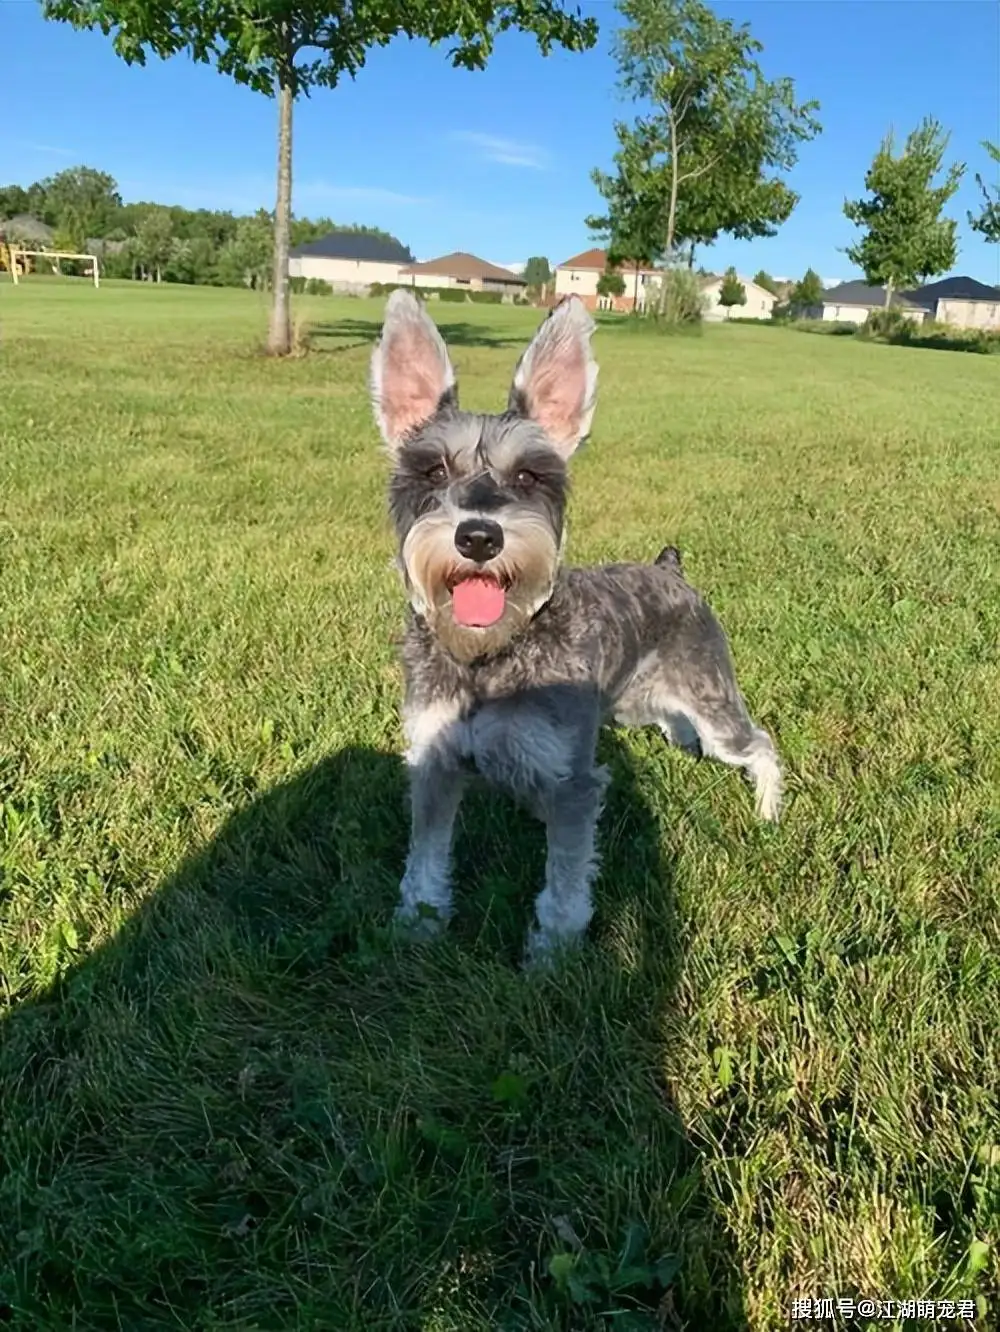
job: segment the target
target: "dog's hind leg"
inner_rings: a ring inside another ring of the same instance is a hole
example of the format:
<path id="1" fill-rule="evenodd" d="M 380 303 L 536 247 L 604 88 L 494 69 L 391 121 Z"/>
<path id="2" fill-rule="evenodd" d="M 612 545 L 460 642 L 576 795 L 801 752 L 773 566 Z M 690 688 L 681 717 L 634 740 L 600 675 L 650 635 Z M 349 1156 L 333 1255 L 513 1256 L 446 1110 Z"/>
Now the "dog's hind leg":
<path id="1" fill-rule="evenodd" d="M 699 684 L 708 685 L 709 681 L 696 678 L 685 682 L 679 703 L 697 736 L 704 755 L 742 769 L 755 788 L 755 804 L 757 816 L 775 823 L 780 817 L 783 786 L 781 764 L 770 736 L 753 722 L 734 679 L 725 680 L 720 692 L 717 676 L 708 688 L 699 688 Z"/>

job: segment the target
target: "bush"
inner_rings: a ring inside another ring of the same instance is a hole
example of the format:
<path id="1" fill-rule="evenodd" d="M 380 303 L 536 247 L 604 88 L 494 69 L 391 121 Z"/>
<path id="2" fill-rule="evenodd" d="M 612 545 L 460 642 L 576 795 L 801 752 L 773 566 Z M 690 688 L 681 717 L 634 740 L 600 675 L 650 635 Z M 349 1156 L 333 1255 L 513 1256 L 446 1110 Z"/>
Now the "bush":
<path id="1" fill-rule="evenodd" d="M 859 336 L 871 338 L 882 338 L 908 342 L 917 332 L 918 326 L 898 308 L 891 307 L 871 310 L 865 321 L 859 328 Z"/>
<path id="2" fill-rule="evenodd" d="M 665 270 L 647 297 L 647 310 L 659 321 L 666 325 L 678 326 L 699 324 L 703 319 L 704 299 L 698 274 L 686 268 L 671 268 Z M 659 312 L 662 284 L 666 284 L 666 304 L 662 317 Z"/>
<path id="3" fill-rule="evenodd" d="M 503 297 L 503 293 L 498 291 L 470 291 L 468 294 L 472 301 L 476 303 L 489 304 L 498 304 L 502 303 Z"/>
<path id="4" fill-rule="evenodd" d="M 373 283 L 369 288 L 369 297 L 386 297 L 396 290 L 408 290 L 419 299 L 426 299 L 429 289 L 417 287 L 402 283 Z"/>
<path id="5" fill-rule="evenodd" d="M 306 281 L 304 290 L 307 295 L 329 296 L 333 294 L 333 289 L 330 283 L 325 280 L 315 278 L 311 278 Z"/>
<path id="6" fill-rule="evenodd" d="M 290 277 L 289 282 L 290 289 L 293 294 L 303 294 L 306 289 L 306 279 L 300 275 L 294 277 Z"/>
<path id="7" fill-rule="evenodd" d="M 438 292 L 440 300 L 444 302 L 461 303 L 466 303 L 469 295 L 473 294 L 461 289 L 445 288 Z"/>

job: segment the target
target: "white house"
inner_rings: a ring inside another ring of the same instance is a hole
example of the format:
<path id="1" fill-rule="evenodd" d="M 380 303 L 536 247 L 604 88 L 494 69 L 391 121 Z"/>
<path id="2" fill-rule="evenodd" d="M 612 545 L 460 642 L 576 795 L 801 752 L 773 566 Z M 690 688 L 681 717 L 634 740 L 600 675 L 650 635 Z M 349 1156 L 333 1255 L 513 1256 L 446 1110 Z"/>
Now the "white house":
<path id="1" fill-rule="evenodd" d="M 720 275 L 708 275 L 702 279 L 701 286 L 704 302 L 703 319 L 710 321 L 749 319 L 771 319 L 776 299 L 774 294 L 747 278 L 740 277 L 739 280 L 744 289 L 746 297 L 745 304 L 726 307 L 720 304 L 719 299 L 724 278 Z"/>
<path id="2" fill-rule="evenodd" d="M 466 252 L 455 252 L 436 259 L 407 265 L 402 268 L 399 280 L 416 287 L 465 289 L 471 291 L 487 291 L 498 292 L 509 299 L 521 293 L 525 286 L 524 279 L 510 270 L 490 263 Z"/>
<path id="3" fill-rule="evenodd" d="M 413 254 L 397 241 L 370 234 L 334 231 L 316 240 L 293 248 L 290 253 L 289 277 L 315 278 L 328 282 L 335 291 L 364 294 L 373 283 L 397 283 L 409 280 L 401 277 L 401 270 L 413 263 Z"/>
<path id="4" fill-rule="evenodd" d="M 661 274 L 651 267 L 622 265 L 618 270 L 625 284 L 625 291 L 620 297 L 600 296 L 597 289 L 598 280 L 607 269 L 607 253 L 604 249 L 594 248 L 573 257 L 558 265 L 555 271 L 555 295 L 557 299 L 570 295 L 579 295 L 588 309 L 606 308 L 626 311 L 644 306 L 650 285 L 658 281 Z"/>
<path id="5" fill-rule="evenodd" d="M 966 328 L 1000 329 L 1000 290 L 965 276 L 955 276 L 911 290 L 894 293 L 891 307 L 916 323 L 929 319 Z M 885 289 L 880 286 L 870 286 L 860 281 L 849 281 L 824 292 L 822 305 L 807 312 L 810 316 L 833 322 L 863 324 L 872 310 L 885 308 Z"/>

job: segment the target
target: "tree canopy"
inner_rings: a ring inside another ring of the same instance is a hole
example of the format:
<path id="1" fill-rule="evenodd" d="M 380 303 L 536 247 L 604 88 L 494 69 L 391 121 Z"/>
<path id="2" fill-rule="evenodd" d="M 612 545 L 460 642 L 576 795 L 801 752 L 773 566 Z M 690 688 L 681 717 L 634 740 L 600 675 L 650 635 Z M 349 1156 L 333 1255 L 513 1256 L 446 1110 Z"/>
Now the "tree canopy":
<path id="1" fill-rule="evenodd" d="M 949 137 L 934 118 L 927 118 L 907 136 L 901 152 L 897 153 L 892 130 L 884 138 L 866 174 L 865 185 L 869 197 L 844 203 L 844 214 L 866 233 L 846 251 L 847 257 L 862 270 L 868 283 L 885 286 L 885 304 L 888 309 L 894 292 L 950 270 L 957 257 L 957 222 L 940 216 L 945 205 L 955 193 L 965 169 L 964 164 L 954 164 L 946 169 L 941 185 L 933 184 L 942 171 Z"/>
<path id="2" fill-rule="evenodd" d="M 735 269 L 731 267 L 726 270 L 721 283 L 718 302 L 721 306 L 728 307 L 745 305 L 747 300 L 746 289 L 740 281 Z"/>
<path id="3" fill-rule="evenodd" d="M 975 180 L 983 197 L 983 205 L 979 214 L 968 213 L 969 225 L 990 243 L 1000 243 L 1000 180 L 992 186 L 987 184 L 980 173 L 976 173 Z M 996 165 L 1000 177 L 1000 146 L 984 140 L 982 146 Z"/>
<path id="4" fill-rule="evenodd" d="M 799 309 L 815 307 L 822 304 L 825 290 L 822 279 L 818 273 L 810 267 L 806 271 L 802 278 L 793 286 L 789 295 L 789 304 L 794 309 Z"/>
<path id="5" fill-rule="evenodd" d="M 633 123 L 615 122 L 617 145 L 612 174 L 596 169 L 591 175 L 606 204 L 605 213 L 587 218 L 588 227 L 608 240 L 612 256 L 647 262 L 659 258 L 674 264 L 685 249 L 711 243 L 724 233 L 743 239 L 773 235 L 793 210 L 799 199 L 782 177 L 797 161 L 799 146 L 820 132 L 816 102 L 798 103 L 791 78 L 766 79 L 757 59 L 763 48 L 747 27 L 719 17 L 701 0 L 617 0 L 624 24 L 616 35 L 614 49 L 621 93 L 641 108 Z"/>

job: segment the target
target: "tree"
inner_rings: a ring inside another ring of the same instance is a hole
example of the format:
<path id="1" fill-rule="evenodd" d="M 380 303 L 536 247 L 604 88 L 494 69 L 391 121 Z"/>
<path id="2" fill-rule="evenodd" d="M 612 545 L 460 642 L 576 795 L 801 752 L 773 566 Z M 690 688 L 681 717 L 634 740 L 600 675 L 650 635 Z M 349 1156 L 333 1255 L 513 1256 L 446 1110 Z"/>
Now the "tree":
<path id="1" fill-rule="evenodd" d="M 792 309 L 812 308 L 822 304 L 825 289 L 821 278 L 817 272 L 809 268 L 800 281 L 793 286 L 788 297 L 788 303 Z"/>
<path id="2" fill-rule="evenodd" d="M 984 198 L 983 210 L 977 215 L 967 214 L 971 228 L 980 233 L 989 243 L 1000 243 L 1000 183 L 991 187 L 986 184 L 981 175 L 977 173 L 974 179 Z M 1000 169 L 1000 146 L 984 140 L 982 146 Z"/>
<path id="3" fill-rule="evenodd" d="M 163 270 L 170 261 L 174 242 L 172 220 L 168 209 L 159 207 L 150 209 L 137 227 L 133 252 L 134 258 L 143 269 L 148 280 L 162 281 Z"/>
<path id="4" fill-rule="evenodd" d="M 597 284 L 597 295 L 619 297 L 623 295 L 625 290 L 625 280 L 620 273 L 612 269 L 606 269 L 599 278 Z"/>
<path id="5" fill-rule="evenodd" d="M 536 256 L 528 259 L 522 276 L 529 287 L 543 287 L 552 280 L 552 274 L 547 257 Z"/>
<path id="6" fill-rule="evenodd" d="M 617 0 L 626 24 L 616 35 L 615 50 L 621 91 L 644 108 L 633 126 L 616 122 L 615 174 L 594 171 L 592 178 L 609 206 L 605 217 L 587 219 L 593 230 L 610 238 L 612 254 L 628 248 L 662 256 L 671 265 L 691 246 L 711 243 L 723 232 L 741 238 L 772 235 L 793 210 L 799 198 L 780 177 L 796 163 L 799 145 L 819 133 L 815 102 L 796 104 L 792 79 L 766 80 L 755 57 L 764 49 L 745 26 L 720 18 L 701 0 Z M 671 284 L 662 283 L 661 302 L 665 301 Z"/>
<path id="7" fill-rule="evenodd" d="M 964 172 L 965 164 L 954 164 L 948 168 L 942 185 L 932 184 L 942 169 L 949 138 L 935 119 L 927 118 L 908 135 L 901 153 L 896 155 L 893 131 L 884 138 L 864 179 L 870 198 L 844 202 L 844 215 L 867 233 L 844 253 L 863 272 L 868 283 L 885 286 L 885 308 L 889 308 L 893 293 L 951 269 L 957 257 L 956 221 L 940 217 L 943 207 L 955 193 Z"/>
<path id="8" fill-rule="evenodd" d="M 556 44 L 575 51 L 595 45 L 597 21 L 564 11 L 559 0 L 350 0 L 215 0 L 210 5 L 201 0 L 43 0 L 45 16 L 113 35 L 114 49 L 128 63 L 145 64 L 148 51 L 164 59 L 185 50 L 197 61 L 212 64 L 235 80 L 278 101 L 277 189 L 274 216 L 273 295 L 268 347 L 273 354 L 287 354 L 291 348 L 288 262 L 290 243 L 292 172 L 292 120 L 294 99 L 316 87 L 335 88 L 345 74 L 355 78 L 372 46 L 385 46 L 399 34 L 432 42 L 456 41 L 449 54 L 454 66 L 477 70 L 485 67 L 497 34 L 512 28 L 532 33 L 544 55 Z"/>
<path id="9" fill-rule="evenodd" d="M 735 268 L 731 267 L 725 271 L 720 288 L 718 304 L 726 308 L 745 305 L 747 300 L 746 291 L 737 274 Z"/>
<path id="10" fill-rule="evenodd" d="M 122 203 L 117 184 L 111 175 L 90 167 L 80 166 L 65 170 L 39 183 L 35 200 L 41 204 L 43 220 L 55 227 L 72 243 L 76 251 L 86 250 L 88 239 L 103 237 L 113 224 Z"/>
<path id="11" fill-rule="evenodd" d="M 753 282 L 758 286 L 769 292 L 776 297 L 779 295 L 779 288 L 777 282 L 764 270 L 759 270 L 753 278 Z"/>

